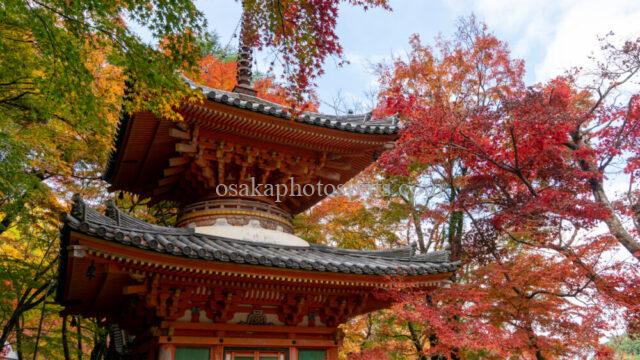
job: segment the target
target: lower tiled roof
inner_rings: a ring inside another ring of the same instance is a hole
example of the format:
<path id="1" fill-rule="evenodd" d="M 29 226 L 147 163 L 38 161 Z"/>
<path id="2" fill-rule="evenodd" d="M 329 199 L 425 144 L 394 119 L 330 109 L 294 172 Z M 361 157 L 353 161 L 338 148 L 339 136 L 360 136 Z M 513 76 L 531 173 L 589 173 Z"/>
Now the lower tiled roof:
<path id="1" fill-rule="evenodd" d="M 138 248 L 177 256 L 224 262 L 294 269 L 300 269 L 309 271 L 375 275 L 410 276 L 453 272 L 458 266 L 459 262 L 450 262 L 448 252 L 444 251 L 416 255 L 414 246 L 391 250 L 370 251 L 342 249 L 312 244 L 307 247 L 276 245 L 224 238 L 196 233 L 191 228 L 176 228 L 153 225 L 129 216 L 111 204 L 104 215 L 86 205 L 78 196 L 74 196 L 74 202 L 71 213 L 62 215 L 66 231 L 72 230 L 86 235 Z"/>

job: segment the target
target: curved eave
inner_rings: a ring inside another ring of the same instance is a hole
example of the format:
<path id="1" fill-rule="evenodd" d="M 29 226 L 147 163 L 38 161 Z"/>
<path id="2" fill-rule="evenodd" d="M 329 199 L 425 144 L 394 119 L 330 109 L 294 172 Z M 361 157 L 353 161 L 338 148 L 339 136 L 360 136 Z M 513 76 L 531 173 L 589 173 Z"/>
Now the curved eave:
<path id="1" fill-rule="evenodd" d="M 281 268 L 298 269 L 314 272 L 325 272 L 382 276 L 406 276 L 423 275 L 452 272 L 460 264 L 450 261 L 448 252 L 434 252 L 423 255 L 415 255 L 413 247 L 382 251 L 367 251 L 342 249 L 319 245 L 301 246 L 281 245 L 226 238 L 211 235 L 195 233 L 193 228 L 177 228 L 154 225 L 143 222 L 119 210 L 113 204 L 109 204 L 104 215 L 86 205 L 79 196 L 75 195 L 71 213 L 63 215 L 64 228 L 63 239 L 71 232 L 128 247 L 181 258 L 242 264 L 258 265 L 264 268 Z"/>
<path id="2" fill-rule="evenodd" d="M 303 112 L 297 116 L 293 120 L 299 122 L 321 127 L 334 128 L 342 131 L 360 133 L 383 134 L 396 134 L 399 129 L 397 116 L 390 116 L 379 119 L 372 119 L 372 112 L 359 114 L 339 115 L 333 115 L 310 112 Z M 183 76 L 183 79 L 191 89 L 196 90 L 202 93 L 208 101 L 220 103 L 255 112 L 287 120 L 292 120 L 292 111 L 291 109 L 279 104 L 271 102 L 252 96 L 222 90 L 208 87 L 197 83 Z"/>
<path id="3" fill-rule="evenodd" d="M 115 136 L 113 142 L 113 147 L 109 155 L 102 178 L 104 180 L 108 182 L 112 180 L 115 173 L 117 160 L 121 157 L 123 150 L 123 143 L 126 136 L 126 132 L 129 125 L 130 115 L 123 111 L 121 113 L 119 122 L 116 129 Z"/>
<path id="4" fill-rule="evenodd" d="M 205 94 L 207 101 L 222 104 L 283 120 L 310 125 L 316 127 L 326 128 L 346 132 L 362 134 L 383 135 L 390 135 L 398 133 L 397 118 L 394 116 L 378 120 L 371 120 L 371 113 L 343 116 L 335 116 L 318 113 L 304 112 L 296 117 L 292 115 L 291 110 L 274 104 L 265 104 L 261 102 L 240 99 L 220 90 L 212 91 Z"/>
<path id="5" fill-rule="evenodd" d="M 148 224 L 121 211 L 109 203 L 104 215 L 86 205 L 79 196 L 75 195 L 71 213 L 63 215 L 58 284 L 56 298 L 58 302 L 71 305 L 100 291 L 101 283 L 129 283 L 130 277 L 158 274 L 182 282 L 194 282 L 229 281 L 237 284 L 254 282 L 287 285 L 339 288 L 347 292 L 355 289 L 394 288 L 398 285 L 424 289 L 448 284 L 451 274 L 459 267 L 459 262 L 450 262 L 447 251 L 416 255 L 413 247 L 379 251 L 349 250 L 316 245 L 306 246 L 287 246 L 232 239 L 197 233 L 192 228 L 175 228 Z M 97 270 L 102 275 L 98 281 L 91 281 Z M 107 290 L 118 296 L 118 290 L 109 285 Z M 105 269 L 121 269 L 116 272 Z"/>
<path id="6" fill-rule="evenodd" d="M 163 272 L 169 274 L 179 281 L 183 276 L 185 281 L 199 278 L 204 279 L 212 277 L 246 281 L 273 281 L 288 284 L 309 284 L 352 287 L 391 288 L 397 286 L 399 282 L 407 286 L 416 287 L 431 287 L 438 286 L 448 283 L 452 272 L 446 272 L 422 275 L 387 276 L 310 271 L 299 269 L 273 268 L 256 265 L 198 259 L 192 259 L 135 248 L 76 233 L 71 235 L 74 239 L 78 241 L 78 245 L 71 245 L 63 257 L 71 256 L 80 258 L 89 257 L 101 258 L 141 272 Z"/>
<path id="7" fill-rule="evenodd" d="M 235 112 L 245 119 L 259 118 L 263 122 L 282 127 L 294 128 L 298 131 L 310 133 L 316 133 L 321 137 L 332 138 L 347 143 L 351 142 L 357 147 L 361 147 L 367 144 L 371 146 L 380 145 L 396 139 L 399 129 L 397 116 L 392 116 L 381 119 L 372 119 L 371 113 L 357 114 L 339 116 L 308 112 L 304 112 L 293 118 L 291 110 L 281 105 L 269 102 L 250 96 L 206 87 L 195 83 L 188 79 L 184 78 L 191 88 L 202 92 L 206 100 L 202 104 L 184 103 L 181 109 L 198 107 L 220 109 L 224 112 Z M 127 138 L 127 132 L 133 115 L 122 113 L 114 140 L 114 149 L 111 153 L 103 177 L 107 182 L 112 180 L 118 166 L 118 161 L 122 154 L 123 144 Z M 308 145 L 303 143 L 293 145 L 305 147 Z"/>
<path id="8" fill-rule="evenodd" d="M 204 128 L 219 129 L 223 124 L 227 126 L 224 131 L 241 135 L 243 131 L 252 130 L 250 134 L 258 139 L 276 143 L 287 141 L 293 146 L 315 150 L 339 149 L 343 151 L 358 150 L 363 148 L 382 147 L 387 143 L 395 141 L 397 137 L 397 132 L 372 132 L 346 131 L 333 124 L 319 125 L 308 122 L 294 120 L 253 111 L 222 103 L 210 102 L 183 104 L 179 111 L 185 118 L 187 122 L 195 122 Z M 261 137 L 262 131 L 278 133 L 276 137 Z M 306 141 L 291 141 L 290 136 L 294 134 L 301 138 L 309 139 Z"/>
<path id="9" fill-rule="evenodd" d="M 95 220 L 81 220 L 69 215 L 65 215 L 65 229 L 74 233 L 80 237 L 87 237 L 135 249 L 146 251 L 150 254 L 159 254 L 192 260 L 196 259 L 218 263 L 222 263 L 256 265 L 261 268 L 279 268 L 321 273 L 347 274 L 383 277 L 394 276 L 403 276 L 408 277 L 452 272 L 457 268 L 458 262 L 448 262 L 448 255 L 440 259 L 413 258 L 386 251 L 369 251 L 347 250 L 313 245 L 306 247 L 268 244 L 242 240 L 223 238 L 210 235 L 191 233 L 189 228 L 169 228 L 145 229 L 140 227 L 132 229 L 119 226 L 110 219 L 99 214 L 93 210 L 85 208 L 85 215 Z M 69 235 L 63 233 L 63 238 Z"/>

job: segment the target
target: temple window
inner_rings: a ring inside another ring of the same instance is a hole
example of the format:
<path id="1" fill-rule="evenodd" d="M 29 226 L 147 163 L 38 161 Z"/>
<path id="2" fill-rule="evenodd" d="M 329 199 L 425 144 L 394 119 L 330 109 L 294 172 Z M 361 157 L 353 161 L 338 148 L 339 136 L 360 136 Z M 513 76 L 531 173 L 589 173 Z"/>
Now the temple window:
<path id="1" fill-rule="evenodd" d="M 175 360 L 210 360 L 210 352 L 209 348 L 197 347 L 176 347 Z"/>
<path id="2" fill-rule="evenodd" d="M 245 349 L 235 350 L 226 352 L 225 360 L 287 360 L 287 352 L 283 350 L 267 350 Z"/>
<path id="3" fill-rule="evenodd" d="M 326 350 L 308 349 L 299 349 L 298 352 L 298 360 L 326 360 Z"/>

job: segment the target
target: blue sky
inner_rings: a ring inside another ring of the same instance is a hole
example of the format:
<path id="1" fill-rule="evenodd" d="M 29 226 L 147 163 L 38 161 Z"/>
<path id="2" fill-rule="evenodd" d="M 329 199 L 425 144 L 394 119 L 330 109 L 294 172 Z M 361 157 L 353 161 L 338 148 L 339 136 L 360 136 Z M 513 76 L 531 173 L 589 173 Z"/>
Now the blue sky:
<path id="1" fill-rule="evenodd" d="M 375 76 L 371 73 L 370 64 L 389 60 L 394 56 L 400 56 L 406 53 L 410 35 L 416 33 L 420 35 L 424 43 L 431 43 L 438 34 L 448 36 L 454 33 L 457 19 L 474 13 L 501 39 L 508 42 L 514 56 L 525 59 L 527 81 L 531 83 L 545 80 L 570 67 L 586 64 L 588 55 L 598 49 L 597 37 L 613 30 L 619 38 L 640 37 L 640 0 L 403 0 L 390 0 L 391 12 L 377 9 L 366 11 L 347 5 L 341 6 L 337 29 L 346 56 L 350 64 L 338 68 L 334 59 L 329 59 L 325 66 L 326 73 L 318 82 L 318 93 L 322 111 L 332 112 L 336 97 L 346 101 L 340 108 L 352 108 L 354 103 L 367 103 L 367 92 L 371 92 L 375 85 Z M 232 35 L 237 28 L 240 15 L 240 2 L 232 0 L 196 0 L 197 6 L 205 13 L 211 29 L 217 31 L 223 44 L 238 42 Z M 257 54 L 258 70 L 266 70 L 270 59 L 264 54 Z"/>

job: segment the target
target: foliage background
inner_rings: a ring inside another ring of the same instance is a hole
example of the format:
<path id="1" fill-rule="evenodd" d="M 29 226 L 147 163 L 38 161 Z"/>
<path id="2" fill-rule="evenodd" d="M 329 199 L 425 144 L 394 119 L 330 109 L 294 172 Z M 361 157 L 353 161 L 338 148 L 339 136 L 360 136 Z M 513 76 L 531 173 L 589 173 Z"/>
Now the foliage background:
<path id="1" fill-rule="evenodd" d="M 618 244 L 612 237 L 587 236 L 583 243 L 548 256 L 549 224 L 536 217 L 527 218 L 532 207 L 508 208 L 511 218 L 532 220 L 511 223 L 518 230 L 514 238 L 486 218 L 475 224 L 471 215 L 494 214 L 495 207 L 474 212 L 479 203 L 461 203 L 462 195 L 492 194 L 485 179 L 506 179 L 505 175 L 462 153 L 454 154 L 432 141 L 434 131 L 451 130 L 432 118 L 434 99 L 463 99 L 446 105 L 446 115 L 478 110 L 464 91 L 482 83 L 477 74 L 493 76 L 485 99 L 500 108 L 505 94 L 519 94 L 526 99 L 519 60 L 511 58 L 507 47 L 471 19 L 453 39 L 425 46 L 415 37 L 410 59 L 397 59 L 391 68 L 381 68 L 380 113 L 401 112 L 407 125 L 415 127 L 400 140 L 405 156 L 391 155 L 354 181 L 375 184 L 367 194 L 331 197 L 295 220 L 297 232 L 310 241 L 357 249 L 391 248 L 417 242 L 420 252 L 448 249 L 465 264 L 453 288 L 443 294 L 435 309 L 432 303 L 395 294 L 401 302 L 392 309 L 356 318 L 344 326 L 346 336 L 342 357 L 416 359 L 445 355 L 468 358 L 547 358 L 612 354 L 598 343 L 614 323 L 629 326 L 629 336 L 635 336 L 633 302 L 638 275 L 623 262 L 602 265 L 598 260 Z M 61 308 L 52 302 L 58 247 L 58 214 L 66 210 L 70 195 L 77 192 L 98 208 L 111 196 L 100 178 L 121 112 L 145 108 L 177 121 L 181 120 L 171 109 L 179 100 L 199 101 L 176 76 L 181 71 L 213 87 L 234 88 L 235 52 L 221 46 L 214 35 L 206 33 L 206 21 L 190 1 L 74 1 L 5 1 L 0 7 L 0 314 L 0 343 L 9 342 L 22 359 L 37 356 L 49 359 L 77 357 L 103 358 L 107 333 L 92 320 L 58 316 Z M 253 79 L 260 96 L 271 101 L 314 109 L 319 105 L 309 88 L 327 56 L 343 53 L 333 33 L 337 1 L 320 1 L 319 13 L 328 25 L 317 30 L 310 25 L 316 10 L 303 1 L 302 17 L 293 19 L 305 32 L 294 32 L 285 26 L 260 0 L 249 3 L 260 31 L 255 43 L 277 48 L 292 65 L 285 86 L 266 74 Z M 552 108 L 554 116 L 575 116 L 574 110 L 591 101 L 573 78 L 566 77 L 560 82 L 536 85 L 532 92 L 556 101 L 543 103 L 545 111 Z M 146 200 L 130 194 L 116 194 L 117 205 L 147 221 L 170 225 L 175 221 L 175 206 L 166 202 L 149 207 Z M 576 221 L 575 214 L 536 206 L 534 210 L 592 227 L 606 217 L 595 209 Z M 148 28 L 161 47 L 145 45 L 128 27 L 124 15 Z M 617 152 L 602 148 L 599 154 L 618 156 L 637 154 L 636 129 L 620 127 L 631 141 Z M 493 133 L 492 123 L 513 113 L 485 115 L 472 129 L 485 137 Z M 624 59 L 634 76 L 638 65 L 637 47 L 632 49 L 604 48 Z M 612 339 L 611 346 L 630 356 L 636 355 L 636 339 Z M 601 111 L 596 119 L 610 120 L 614 109 L 630 109 L 625 116 L 635 121 L 633 107 L 618 103 Z M 619 200 L 613 208 L 623 218 L 633 218 L 633 204 Z M 594 273 L 575 271 L 576 259 L 588 261 Z M 386 7 L 384 1 L 353 1 L 354 5 Z M 542 175 L 535 185 L 546 185 L 558 179 L 537 171 Z M 553 125 L 541 110 L 532 123 Z M 628 318 L 602 321 L 623 308 Z M 509 153 L 499 147 L 490 154 L 504 161 Z M 611 72 L 597 75 L 612 84 L 618 81 Z M 562 184 L 577 192 L 585 190 L 577 183 Z M 401 185 L 409 191 L 385 193 L 382 188 L 398 189 Z M 315 30 L 319 40 L 328 40 L 320 46 L 311 40 Z M 587 307 L 574 306 L 571 301 L 587 301 Z M 601 144 L 612 134 L 600 131 Z M 511 184 L 520 197 L 521 186 Z M 442 85 L 451 74 L 455 81 Z M 628 232 L 637 241 L 635 229 Z M 632 155 L 623 160 L 633 164 Z M 575 196 L 567 201 L 585 200 Z"/>

